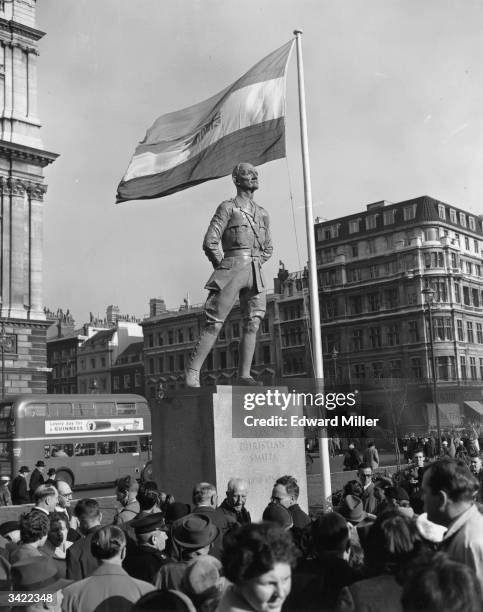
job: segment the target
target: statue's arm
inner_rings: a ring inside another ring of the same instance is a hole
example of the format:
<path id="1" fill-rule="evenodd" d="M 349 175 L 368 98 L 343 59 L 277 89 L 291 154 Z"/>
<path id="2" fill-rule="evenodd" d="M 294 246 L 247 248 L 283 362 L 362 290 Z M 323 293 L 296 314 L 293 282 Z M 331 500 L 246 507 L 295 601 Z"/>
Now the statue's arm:
<path id="1" fill-rule="evenodd" d="M 221 247 L 222 241 L 222 236 L 227 226 L 231 216 L 232 210 L 230 202 L 222 202 L 218 207 L 210 223 L 203 242 L 203 249 L 206 255 L 215 268 L 220 264 L 224 257 L 223 251 Z"/>
<path id="2" fill-rule="evenodd" d="M 268 214 L 264 210 L 265 234 L 265 242 L 263 246 L 263 250 L 261 254 L 260 260 L 262 264 L 269 260 L 273 253 L 273 247 L 270 228 L 270 223 Z"/>

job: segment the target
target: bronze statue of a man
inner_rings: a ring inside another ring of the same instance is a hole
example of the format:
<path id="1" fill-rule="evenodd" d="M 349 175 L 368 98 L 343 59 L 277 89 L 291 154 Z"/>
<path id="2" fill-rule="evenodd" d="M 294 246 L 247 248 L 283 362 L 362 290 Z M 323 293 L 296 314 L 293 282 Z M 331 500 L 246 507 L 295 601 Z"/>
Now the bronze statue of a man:
<path id="1" fill-rule="evenodd" d="M 232 176 L 237 192 L 235 198 L 221 202 L 212 219 L 204 239 L 203 248 L 215 270 L 205 286 L 210 292 L 205 305 L 206 322 L 198 342 L 195 346 L 186 370 L 186 387 L 200 387 L 199 375 L 201 367 L 214 344 L 226 318 L 239 297 L 243 321 L 243 328 L 239 351 L 239 376 L 238 383 L 244 385 L 254 385 L 258 383 L 251 377 L 251 366 L 255 348 L 257 331 L 266 311 L 266 287 L 261 267 L 271 256 L 273 251 L 267 211 L 252 200 L 255 191 L 258 187 L 258 173 L 255 167 L 248 163 L 240 163 L 233 169 Z"/>

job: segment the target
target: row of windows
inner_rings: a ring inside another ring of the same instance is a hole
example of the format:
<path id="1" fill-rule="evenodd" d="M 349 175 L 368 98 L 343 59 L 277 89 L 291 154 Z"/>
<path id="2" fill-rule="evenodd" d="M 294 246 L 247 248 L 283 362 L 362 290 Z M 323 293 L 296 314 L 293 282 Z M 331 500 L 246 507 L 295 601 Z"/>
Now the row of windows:
<path id="1" fill-rule="evenodd" d="M 58 361 L 62 359 L 75 358 L 76 356 L 76 347 L 72 347 L 69 349 L 56 350 L 52 351 L 51 358 L 53 362 Z"/>
<path id="2" fill-rule="evenodd" d="M 119 403 L 104 401 L 95 401 L 91 402 L 80 402 L 75 404 L 58 402 L 49 404 L 39 402 L 26 404 L 23 409 L 23 416 L 28 417 L 93 417 L 116 416 L 128 416 L 137 414 L 136 404 L 127 402 Z"/>
<path id="3" fill-rule="evenodd" d="M 80 359 L 80 370 L 87 370 L 87 364 L 89 364 L 90 369 L 105 368 L 107 365 L 107 361 L 105 356 L 101 356 L 100 358 L 92 357 L 86 361 L 85 357 Z"/>
<path id="4" fill-rule="evenodd" d="M 151 439 L 147 436 L 143 436 L 139 438 L 139 444 L 137 439 L 118 441 L 105 441 L 93 442 L 58 444 L 50 444 L 44 445 L 44 459 L 63 457 L 90 456 L 97 454 L 100 455 L 125 454 L 130 453 L 147 452 L 151 450 Z"/>
<path id="5" fill-rule="evenodd" d="M 133 378 L 132 374 L 125 374 L 121 377 L 122 376 L 113 376 L 113 390 L 118 391 L 122 387 L 126 389 L 130 389 L 132 385 L 134 377 L 134 386 L 139 388 L 142 384 L 142 376 L 140 372 L 136 372 Z"/>
<path id="6" fill-rule="evenodd" d="M 171 345 L 181 343 L 194 341 L 195 337 L 194 328 L 190 327 L 188 328 L 172 329 L 165 331 L 161 331 L 156 334 L 148 334 L 146 338 L 147 347 L 151 348 L 155 346 L 163 346 L 166 344 Z"/>

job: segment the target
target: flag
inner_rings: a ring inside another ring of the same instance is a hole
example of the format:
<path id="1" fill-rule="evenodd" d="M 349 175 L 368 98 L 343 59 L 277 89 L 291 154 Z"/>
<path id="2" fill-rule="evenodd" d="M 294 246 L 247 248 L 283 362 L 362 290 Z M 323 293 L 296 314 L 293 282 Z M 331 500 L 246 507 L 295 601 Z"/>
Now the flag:
<path id="1" fill-rule="evenodd" d="M 247 162 L 259 165 L 285 156 L 285 74 L 293 42 L 292 40 L 263 59 L 233 84 L 209 99 L 187 108 L 160 116 L 148 130 L 144 139 L 137 147 L 126 172 L 118 187 L 117 202 L 162 197 L 193 186 L 200 183 L 230 174 L 236 163 Z"/>

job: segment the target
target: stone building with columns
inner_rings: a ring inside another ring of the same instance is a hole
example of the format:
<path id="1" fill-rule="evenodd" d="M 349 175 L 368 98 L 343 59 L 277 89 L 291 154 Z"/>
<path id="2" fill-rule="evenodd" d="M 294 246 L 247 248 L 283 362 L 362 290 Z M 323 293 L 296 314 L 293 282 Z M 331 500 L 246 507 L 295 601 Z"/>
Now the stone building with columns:
<path id="1" fill-rule="evenodd" d="M 1 256 L 0 277 L 0 322 L 5 333 L 0 334 L 0 341 L 4 342 L 5 390 L 6 394 L 46 392 L 46 331 L 51 322 L 47 320 L 43 307 L 42 284 L 42 243 L 44 198 L 47 188 L 44 181 L 43 168 L 54 161 L 58 155 L 44 150 L 40 135 L 40 123 L 37 111 L 37 65 L 39 41 L 45 34 L 36 28 L 36 0 L 0 1 L 0 247 Z"/>

